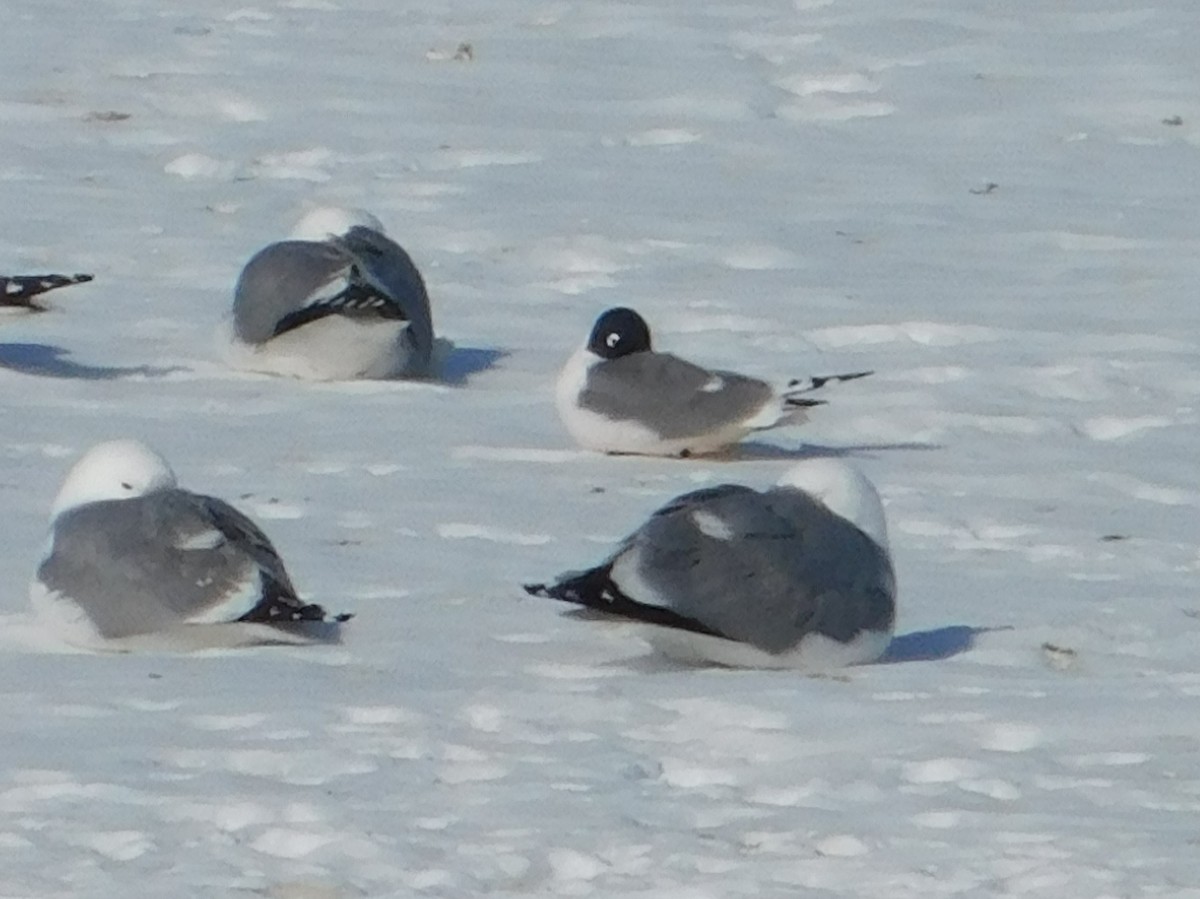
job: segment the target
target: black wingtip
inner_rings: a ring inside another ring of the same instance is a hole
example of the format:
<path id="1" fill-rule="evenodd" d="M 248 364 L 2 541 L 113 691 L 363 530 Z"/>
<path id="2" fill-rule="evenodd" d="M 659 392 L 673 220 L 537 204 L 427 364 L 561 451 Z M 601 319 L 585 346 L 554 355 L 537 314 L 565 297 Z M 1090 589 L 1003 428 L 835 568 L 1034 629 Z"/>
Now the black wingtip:
<path id="1" fill-rule="evenodd" d="M 721 635 L 695 619 L 681 615 L 667 608 L 643 603 L 626 595 L 611 578 L 611 563 L 574 575 L 567 575 L 553 585 L 537 584 L 523 585 L 527 594 L 575 604 L 618 618 L 714 636 Z"/>
<path id="2" fill-rule="evenodd" d="M 353 319 L 372 320 L 406 321 L 407 317 L 403 309 L 390 297 L 368 284 L 353 282 L 337 294 L 333 296 L 300 308 L 284 316 L 276 323 L 272 336 L 277 337 L 287 332 L 328 317 L 339 316 Z"/>
<path id="3" fill-rule="evenodd" d="M 787 390 L 795 390 L 799 392 L 806 392 L 820 389 L 830 382 L 845 382 L 860 379 L 875 374 L 874 370 L 863 371 L 822 376 L 816 376 L 800 379 L 793 379 L 787 383 Z"/>
<path id="4" fill-rule="evenodd" d="M 331 616 L 321 605 L 314 603 L 304 603 L 287 593 L 279 593 L 262 601 L 253 609 L 237 620 L 244 622 L 277 625 L 302 624 L 340 624 L 354 617 L 353 613 L 339 613 Z"/>
<path id="5" fill-rule="evenodd" d="M 81 273 L 72 275 L 55 274 L 19 276 L 0 276 L 0 304 L 15 306 L 22 306 L 34 309 L 41 308 L 32 302 L 34 298 L 50 291 L 74 284 L 84 283 L 94 280 L 94 275 Z"/>

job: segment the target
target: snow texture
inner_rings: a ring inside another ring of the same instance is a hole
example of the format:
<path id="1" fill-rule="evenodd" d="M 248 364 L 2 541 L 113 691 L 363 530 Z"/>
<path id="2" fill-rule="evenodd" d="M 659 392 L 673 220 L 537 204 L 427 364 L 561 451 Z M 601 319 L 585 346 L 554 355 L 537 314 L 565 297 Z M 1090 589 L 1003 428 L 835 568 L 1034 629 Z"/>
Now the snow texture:
<path id="1" fill-rule="evenodd" d="M 1195 229 L 1200 107 L 1193 0 L 961 3 L 954 0 L 742 0 L 738 3 L 311 0 L 155 4 L 137 0 L 12 0 L 4 6 L 0 148 L 3 273 L 91 272 L 94 283 L 55 295 L 51 313 L 0 321 L 0 615 L 0 894 L 7 896 L 263 896 L 272 899 L 501 896 L 718 897 L 1200 897 L 1199 490 L 1196 473 L 1200 249 Z M 897 636 L 882 662 L 829 676 L 671 667 L 625 629 L 576 620 L 519 588 L 603 552 L 671 495 L 732 480 L 762 488 L 799 455 L 849 455 L 882 490 L 900 589 Z M 267 527 L 306 600 L 355 613 L 342 645 L 170 655 L 65 653 L 30 624 L 26 595 L 58 483 L 88 445 L 126 435 L 160 448 L 187 485 L 226 498 Z M 454 344 L 439 382 L 312 384 L 232 372 L 218 362 L 212 338 L 248 256 L 318 205 L 363 207 L 380 218 L 425 274 L 439 331 Z M 553 412 L 554 377 L 600 310 L 639 307 L 676 353 L 769 380 L 873 368 L 800 427 L 749 439 L 728 461 L 610 458 L 575 450 Z"/>

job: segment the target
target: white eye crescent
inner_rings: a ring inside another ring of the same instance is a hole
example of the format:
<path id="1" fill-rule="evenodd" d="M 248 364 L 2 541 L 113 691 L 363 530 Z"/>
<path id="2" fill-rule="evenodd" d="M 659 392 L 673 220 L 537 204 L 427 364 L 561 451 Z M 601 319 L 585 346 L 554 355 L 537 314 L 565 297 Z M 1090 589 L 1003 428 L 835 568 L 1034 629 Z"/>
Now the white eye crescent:
<path id="1" fill-rule="evenodd" d="M 619 334 L 615 332 L 611 332 L 606 336 L 605 341 L 606 346 L 610 348 L 614 347 L 619 343 L 621 339 Z"/>

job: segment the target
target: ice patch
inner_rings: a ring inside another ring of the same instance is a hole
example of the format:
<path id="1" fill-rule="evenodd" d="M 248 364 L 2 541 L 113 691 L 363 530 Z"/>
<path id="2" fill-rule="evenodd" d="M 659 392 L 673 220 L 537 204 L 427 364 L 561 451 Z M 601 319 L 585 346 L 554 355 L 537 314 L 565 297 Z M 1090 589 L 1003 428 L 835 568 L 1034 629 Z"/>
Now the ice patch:
<path id="1" fill-rule="evenodd" d="M 571 849 L 559 848 L 550 850 L 547 854 L 547 860 L 554 880 L 561 882 L 590 881 L 598 877 L 608 869 L 607 865 L 595 856 Z"/>
<path id="2" fill-rule="evenodd" d="M 983 772 L 983 766 L 969 760 L 956 758 L 939 758 L 905 764 L 902 769 L 902 778 L 910 784 L 939 784 L 956 782 L 968 778 L 977 777 Z"/>
<path id="3" fill-rule="evenodd" d="M 798 257 L 791 252 L 767 245 L 746 245 L 732 248 L 724 253 L 722 258 L 726 265 L 733 269 L 754 271 L 788 269 L 797 267 Z"/>
<path id="4" fill-rule="evenodd" d="M 187 722 L 199 730 L 217 731 L 226 731 L 256 728 L 265 722 L 268 716 L 261 713 L 249 713 L 238 715 L 202 715 L 192 716 Z"/>
<path id="5" fill-rule="evenodd" d="M 831 100 L 829 94 L 818 94 L 803 99 L 797 102 L 783 105 L 779 107 L 776 114 L 781 119 L 798 122 L 842 122 L 862 118 L 877 118 L 889 116 L 897 111 L 897 107 L 891 103 L 879 101 L 857 102 L 848 103 Z"/>
<path id="6" fill-rule="evenodd" d="M 738 780 L 730 770 L 699 765 L 687 759 L 665 758 L 660 760 L 662 772 L 661 781 L 676 788 L 689 790 L 713 787 L 725 787 L 737 785 Z"/>
<path id="7" fill-rule="evenodd" d="M 539 663 L 528 666 L 527 670 L 533 674 L 551 679 L 572 681 L 616 677 L 621 673 L 615 668 L 603 668 L 592 666 L 561 663 Z"/>
<path id="8" fill-rule="evenodd" d="M 261 9 L 253 7 L 246 7 L 228 13 L 223 19 L 228 22 L 269 22 L 274 18 L 272 14 Z"/>
<path id="9" fill-rule="evenodd" d="M 220 831 L 234 833 L 249 827 L 267 824 L 275 820 L 276 814 L 261 804 L 247 801 L 216 801 L 211 803 L 195 802 L 176 803 L 163 814 L 167 819 L 197 822 L 208 824 Z"/>
<path id="10" fill-rule="evenodd" d="M 334 153 L 327 148 L 319 147 L 308 149 L 268 155 L 256 158 L 251 166 L 251 171 L 254 177 L 278 180 L 296 180 L 320 183 L 328 182 L 333 177 L 329 170 L 334 161 Z"/>
<path id="11" fill-rule="evenodd" d="M 308 856 L 335 841 L 337 836 L 329 832 L 322 833 L 284 828 L 272 828 L 265 831 L 250 844 L 251 848 L 261 853 L 284 859 L 299 859 Z"/>
<path id="12" fill-rule="evenodd" d="M 988 796 L 999 801 L 1014 801 L 1020 798 L 1022 794 L 1019 789 L 1009 782 L 998 779 L 967 779 L 958 783 L 959 788 L 967 792 Z"/>
<path id="13" fill-rule="evenodd" d="M 593 458 L 592 454 L 581 451 L 514 447 L 482 446 L 462 446 L 452 449 L 452 457 L 457 460 L 478 460 L 523 463 L 558 464 L 574 461 L 584 458 Z"/>
<path id="14" fill-rule="evenodd" d="M 945 366 L 935 367 L 931 366 L 893 373 L 889 373 L 889 379 L 893 381 L 926 384 L 940 384 L 957 382 L 965 380 L 972 376 L 968 370 L 960 366 Z"/>
<path id="15" fill-rule="evenodd" d="M 553 536 L 542 534 L 528 534 L 480 525 L 464 523 L 445 523 L 437 526 L 437 532 L 440 537 L 453 540 L 474 539 L 506 544 L 525 546 L 545 545 L 553 541 Z"/>
<path id="16" fill-rule="evenodd" d="M 767 320 L 733 314 L 719 314 L 691 312 L 681 319 L 669 322 L 672 332 L 683 334 L 715 332 L 748 333 L 762 333 L 774 330 L 779 326 Z"/>
<path id="17" fill-rule="evenodd" d="M 247 749 L 226 751 L 197 749 L 193 750 L 180 750 L 164 755 L 169 763 L 186 770 L 221 770 L 299 785 L 320 785 L 335 777 L 356 774 L 369 774 L 377 769 L 377 764 L 365 758 L 357 758 L 338 753 L 313 750 L 297 750 L 282 751 L 259 749 Z"/>
<path id="18" fill-rule="evenodd" d="M 861 840 L 855 836 L 842 834 L 827 836 L 817 841 L 813 847 L 815 853 L 820 856 L 829 857 L 855 857 L 864 855 L 870 852 L 870 848 Z"/>
<path id="19" fill-rule="evenodd" d="M 1143 249 L 1147 247 L 1147 241 L 1127 239 L 1113 235 L 1093 234 L 1086 234 L 1071 232 L 1043 232 L 1039 235 L 1058 248 L 1066 251 L 1107 253 Z"/>
<path id="20" fill-rule="evenodd" d="M 83 840 L 81 844 L 114 861 L 125 862 L 131 861 L 155 849 L 156 845 L 147 835 L 139 831 L 108 831 L 91 835 Z"/>
<path id="21" fill-rule="evenodd" d="M 569 276 L 546 282 L 542 282 L 537 285 L 570 296 L 575 296 L 595 290 L 614 287 L 617 282 L 607 274 L 597 273 L 593 274 Z"/>
<path id="22" fill-rule="evenodd" d="M 1152 758 L 1151 754 L 1140 752 L 1124 752 L 1116 751 L 1077 755 L 1069 760 L 1078 767 L 1100 767 L 1115 766 L 1124 767 L 1144 764 Z"/>
<path id="23" fill-rule="evenodd" d="M 437 775 L 438 782 L 450 785 L 457 785 L 495 781 L 507 777 L 511 769 L 506 765 L 494 762 L 461 762 L 444 766 L 439 771 Z"/>
<path id="24" fill-rule="evenodd" d="M 961 812 L 949 810 L 937 810 L 913 815 L 910 820 L 918 826 L 934 829 L 953 829 L 959 827 L 964 817 Z"/>
<path id="25" fill-rule="evenodd" d="M 402 708 L 393 706 L 365 706 L 345 708 L 342 712 L 347 722 L 352 725 L 366 727 L 378 727 L 400 725 L 414 725 L 421 719 L 418 714 Z"/>
<path id="26" fill-rule="evenodd" d="M 1152 416 L 1129 418 L 1110 416 L 1101 416 L 1086 420 L 1079 428 L 1084 435 L 1100 441 L 1107 441 L 1120 439 L 1147 429 L 1166 427 L 1173 423 L 1169 418 Z"/>
<path id="27" fill-rule="evenodd" d="M 543 158 L 541 154 L 533 152 L 507 152 L 498 150 L 468 149 L 456 150 L 448 149 L 440 152 L 427 163 L 430 171 L 453 169 L 466 169 L 493 166 L 509 166 L 524 165 L 541 162 Z"/>
<path id="28" fill-rule="evenodd" d="M 684 129 L 674 129 L 662 128 L 660 129 L 652 129 L 626 136 L 625 142 L 630 146 L 667 146 L 691 143 L 701 140 L 701 134 Z"/>
<path id="29" fill-rule="evenodd" d="M 800 97 L 807 97 L 821 93 L 847 94 L 874 93 L 879 90 L 879 85 L 862 74 L 856 73 L 831 73 L 831 74 L 815 76 L 803 74 L 789 76 L 776 80 L 776 85 L 786 91 Z"/>
<path id="30" fill-rule="evenodd" d="M 199 153 L 188 153 L 175 158 L 164 166 L 164 172 L 187 180 L 208 179 L 226 179 L 231 178 L 236 170 L 236 164 L 221 160 Z"/>
<path id="31" fill-rule="evenodd" d="M 469 706 L 464 711 L 464 716 L 471 727 L 476 730 L 486 733 L 498 733 L 506 722 L 508 715 L 501 709 L 493 706 L 481 705 Z"/>
<path id="32" fill-rule="evenodd" d="M 1004 336 L 1001 332 L 987 327 L 971 325 L 959 325 L 937 322 L 909 322 L 905 323 L 831 327 L 808 332 L 808 338 L 820 346 L 832 348 L 860 345 L 874 345 L 902 341 L 907 341 L 926 346 L 951 346 L 966 345 L 999 340 Z"/>
<path id="33" fill-rule="evenodd" d="M 987 728 L 981 736 L 980 743 L 982 748 L 994 751 L 1016 753 L 1028 751 L 1043 742 L 1040 728 L 1032 725 L 1020 723 L 999 723 Z"/>
<path id="34" fill-rule="evenodd" d="M 1200 492 L 1188 490 L 1147 482 L 1131 476 L 1111 473 L 1098 473 L 1089 476 L 1088 480 L 1100 483 L 1133 498 L 1163 505 L 1173 506 L 1200 505 Z"/>

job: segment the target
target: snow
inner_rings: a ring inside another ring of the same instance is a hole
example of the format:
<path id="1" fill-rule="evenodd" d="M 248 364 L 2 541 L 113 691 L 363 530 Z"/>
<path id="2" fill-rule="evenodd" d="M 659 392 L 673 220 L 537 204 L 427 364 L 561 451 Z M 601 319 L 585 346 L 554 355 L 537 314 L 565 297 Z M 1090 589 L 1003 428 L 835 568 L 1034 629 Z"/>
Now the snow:
<path id="1" fill-rule="evenodd" d="M 695 899 L 747 896 L 1198 897 L 1200 780 L 1197 426 L 1200 248 L 1193 224 L 1200 113 L 1191 0 L 958 3 L 947 0 L 757 0 L 699 5 L 657 0 L 596 4 L 473 0 L 442 6 L 357 0 L 246 3 L 14 0 L 5 6 L 0 191 L 10 225 L 0 239 L 4 272 L 93 271 L 97 280 L 52 294 L 50 313 L 0 321 L 0 538 L 0 812 L 0 895 L 84 897 L 190 895 L 291 897 L 562 895 Z M 882 663 L 822 676 L 673 667 L 632 635 L 524 597 L 519 584 L 591 563 L 671 495 L 728 480 L 766 487 L 799 452 L 849 454 L 885 497 L 900 589 L 898 635 Z M 28 621 L 27 584 L 44 545 L 49 506 L 68 467 L 92 443 L 130 435 L 156 446 L 190 487 L 229 499 L 262 522 L 306 597 L 356 614 L 341 646 L 182 654 L 76 654 L 51 645 Z M 438 333 L 455 342 L 442 383 L 311 384 L 233 372 L 218 361 L 213 339 L 243 262 L 317 205 L 361 206 L 380 218 L 426 275 Z M 808 425 L 751 438 L 734 461 L 607 458 L 575 450 L 553 414 L 554 378 L 600 310 L 633 304 L 681 356 L 771 379 L 874 368 L 874 377 L 834 388 Z"/>

